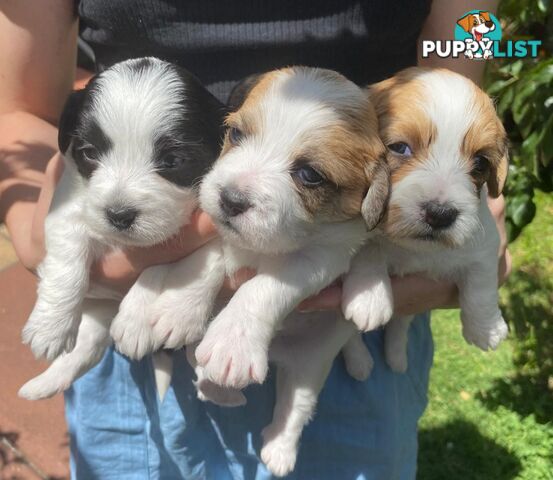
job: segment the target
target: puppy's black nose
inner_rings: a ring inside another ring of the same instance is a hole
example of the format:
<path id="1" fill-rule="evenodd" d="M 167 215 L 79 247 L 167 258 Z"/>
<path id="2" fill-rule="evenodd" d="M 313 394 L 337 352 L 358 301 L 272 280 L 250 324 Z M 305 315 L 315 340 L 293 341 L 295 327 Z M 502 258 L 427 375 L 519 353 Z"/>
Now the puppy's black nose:
<path id="1" fill-rule="evenodd" d="M 492 28 L 494 25 L 495 24 L 491 21 L 487 21 L 486 20 L 485 25 L 488 28 Z"/>
<path id="2" fill-rule="evenodd" d="M 440 203 L 433 201 L 425 204 L 423 208 L 424 210 L 424 219 L 426 223 L 434 229 L 444 229 L 450 227 L 455 221 L 459 213 L 457 209 L 446 203 Z"/>
<path id="3" fill-rule="evenodd" d="M 233 217 L 243 213 L 249 209 L 252 205 L 245 194 L 236 188 L 222 188 L 220 195 L 220 206 L 226 215 Z"/>
<path id="4" fill-rule="evenodd" d="M 113 226 L 119 230 L 125 230 L 129 228 L 134 222 L 138 213 L 137 209 L 129 208 L 106 208 L 106 216 L 108 220 Z"/>

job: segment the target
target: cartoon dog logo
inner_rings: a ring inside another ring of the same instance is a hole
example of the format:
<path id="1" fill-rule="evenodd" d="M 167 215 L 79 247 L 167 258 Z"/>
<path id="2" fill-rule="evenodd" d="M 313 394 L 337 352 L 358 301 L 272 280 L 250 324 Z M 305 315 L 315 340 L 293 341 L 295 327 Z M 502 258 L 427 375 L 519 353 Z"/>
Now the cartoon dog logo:
<path id="1" fill-rule="evenodd" d="M 481 11 L 474 13 L 468 13 L 457 21 L 457 24 L 466 32 L 472 36 L 472 39 L 464 40 L 468 43 L 476 42 L 479 47 L 477 51 L 468 47 L 465 51 L 465 55 L 469 58 L 480 58 L 487 59 L 493 56 L 490 46 L 491 44 L 491 40 L 485 37 L 491 32 L 495 30 L 496 26 L 494 22 L 491 18 L 489 12 L 485 11 Z"/>

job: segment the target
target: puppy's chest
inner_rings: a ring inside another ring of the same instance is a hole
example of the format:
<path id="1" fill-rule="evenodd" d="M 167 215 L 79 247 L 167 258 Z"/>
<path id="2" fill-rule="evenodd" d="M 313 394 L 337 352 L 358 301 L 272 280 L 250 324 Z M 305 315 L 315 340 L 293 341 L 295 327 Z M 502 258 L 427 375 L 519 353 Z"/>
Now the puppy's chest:
<path id="1" fill-rule="evenodd" d="M 245 268 L 257 269 L 261 263 L 262 255 L 258 253 L 243 249 L 227 242 L 223 242 L 222 245 L 223 256 L 225 265 L 225 269 L 227 276 L 233 275 L 238 269 Z"/>

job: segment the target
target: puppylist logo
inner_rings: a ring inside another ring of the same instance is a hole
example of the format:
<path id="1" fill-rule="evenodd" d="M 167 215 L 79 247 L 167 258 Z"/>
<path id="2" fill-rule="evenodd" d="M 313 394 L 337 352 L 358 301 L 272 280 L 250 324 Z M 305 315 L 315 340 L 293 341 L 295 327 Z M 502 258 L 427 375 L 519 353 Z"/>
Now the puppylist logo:
<path id="1" fill-rule="evenodd" d="M 471 10 L 457 20 L 454 32 L 454 40 L 422 40 L 422 58 L 428 58 L 431 54 L 443 58 L 451 57 L 456 58 L 462 55 L 467 58 L 479 60 L 485 60 L 493 58 L 510 58 L 537 57 L 541 40 L 520 40 L 514 41 L 510 40 L 502 42 L 502 31 L 500 23 L 496 17 L 489 12 L 480 10 Z"/>

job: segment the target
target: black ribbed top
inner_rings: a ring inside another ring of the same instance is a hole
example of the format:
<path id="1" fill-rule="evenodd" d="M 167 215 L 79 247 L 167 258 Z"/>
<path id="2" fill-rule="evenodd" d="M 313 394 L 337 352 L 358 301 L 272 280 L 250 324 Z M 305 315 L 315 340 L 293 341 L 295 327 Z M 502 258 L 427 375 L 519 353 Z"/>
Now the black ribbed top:
<path id="1" fill-rule="evenodd" d="M 241 79 L 251 74 L 291 65 L 317 66 L 337 70 L 359 84 L 367 84 L 390 76 L 398 70 L 416 64 L 416 42 L 423 23 L 429 11 L 431 0 L 132 0 L 80 0 L 78 7 L 82 37 L 93 47 L 98 67 L 106 67 L 118 61 L 132 57 L 152 55 L 177 63 L 194 73 L 218 98 L 225 101 L 232 87 Z"/>

